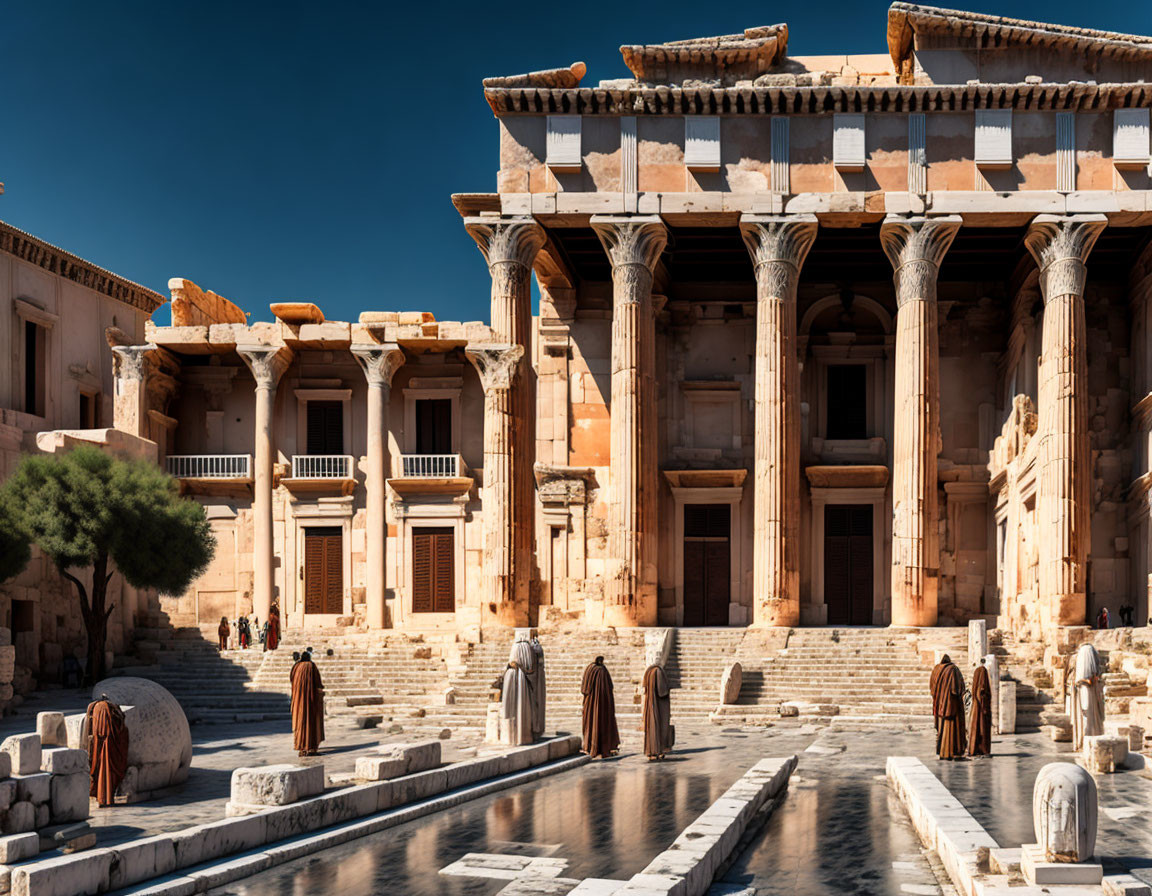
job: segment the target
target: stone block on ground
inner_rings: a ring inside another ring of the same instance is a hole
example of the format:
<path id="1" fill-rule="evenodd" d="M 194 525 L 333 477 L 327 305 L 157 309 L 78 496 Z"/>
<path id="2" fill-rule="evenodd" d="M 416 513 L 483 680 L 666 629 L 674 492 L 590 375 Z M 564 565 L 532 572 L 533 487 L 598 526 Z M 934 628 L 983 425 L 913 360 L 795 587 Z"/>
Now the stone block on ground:
<path id="1" fill-rule="evenodd" d="M 65 716 L 66 744 L 69 748 L 87 750 L 86 714 L 80 713 Z"/>
<path id="2" fill-rule="evenodd" d="M 1115 735 L 1091 735 L 1085 737 L 1082 754 L 1086 768 L 1092 773 L 1110 774 L 1127 759 L 1128 751 L 1128 738 Z"/>
<path id="3" fill-rule="evenodd" d="M 40 737 L 42 746 L 63 746 L 67 744 L 67 735 L 64 714 L 60 712 L 40 712 L 37 716 L 37 733 Z"/>
<path id="4" fill-rule="evenodd" d="M 87 821 L 56 824 L 40 829 L 38 833 L 42 850 L 60 848 L 72 840 L 86 836 L 92 832 L 91 828 Z"/>
<path id="5" fill-rule="evenodd" d="M 1010 680 L 1004 680 L 999 683 L 999 734 L 1014 734 L 1016 729 L 1017 701 L 1017 682 Z"/>
<path id="6" fill-rule="evenodd" d="M 323 792 L 325 779 L 323 765 L 299 766 L 281 764 L 254 768 L 238 768 L 233 771 L 231 781 L 231 802 L 243 805 L 268 806 L 278 806 L 291 804 Z"/>
<path id="7" fill-rule="evenodd" d="M 68 775 L 82 773 L 88 773 L 89 767 L 88 753 L 84 750 L 65 747 L 50 747 L 42 751 L 42 770 L 47 773 L 58 775 Z"/>
<path id="8" fill-rule="evenodd" d="M 0 751 L 9 755 L 11 762 L 11 773 L 26 775 L 38 773 L 41 766 L 41 742 L 38 734 L 23 734 L 9 736 L 0 745 Z"/>
<path id="9" fill-rule="evenodd" d="M 0 864 L 13 864 L 38 855 L 40 851 L 40 839 L 38 834 L 32 832 L 0 836 Z"/>
<path id="10" fill-rule="evenodd" d="M 50 794 L 51 823 L 55 824 L 81 821 L 89 817 L 89 799 L 91 780 L 88 771 L 66 775 L 53 775 L 51 779 Z"/>
<path id="11" fill-rule="evenodd" d="M 35 810 L 32 803 L 24 801 L 16 801 L 10 805 L 0 827 L 4 834 L 24 833 L 35 829 Z"/>
<path id="12" fill-rule="evenodd" d="M 13 779 L 16 783 L 16 801 L 26 801 L 36 804 L 46 803 L 50 796 L 50 782 L 52 775 L 38 772 L 34 774 L 13 776 Z"/>
<path id="13" fill-rule="evenodd" d="M 403 743 L 382 745 L 378 748 L 378 752 L 385 757 L 405 759 L 405 771 L 401 774 L 411 774 L 435 768 L 441 764 L 442 748 L 440 740 L 427 740 L 408 744 Z"/>
<path id="14" fill-rule="evenodd" d="M 73 896 L 105 892 L 108 888 L 109 874 L 113 856 L 110 850 L 95 850 L 83 854 L 43 860 L 14 868 L 12 874 L 12 893 L 21 896 Z"/>
<path id="15" fill-rule="evenodd" d="M 407 759 L 403 757 L 383 756 L 363 756 L 357 758 L 354 776 L 357 781 L 378 781 L 387 780 L 405 775 L 407 771 Z"/>
<path id="16" fill-rule="evenodd" d="M 720 699 L 723 705 L 732 705 L 737 703 L 742 686 L 742 666 L 738 661 L 729 665 L 722 674 Z"/>

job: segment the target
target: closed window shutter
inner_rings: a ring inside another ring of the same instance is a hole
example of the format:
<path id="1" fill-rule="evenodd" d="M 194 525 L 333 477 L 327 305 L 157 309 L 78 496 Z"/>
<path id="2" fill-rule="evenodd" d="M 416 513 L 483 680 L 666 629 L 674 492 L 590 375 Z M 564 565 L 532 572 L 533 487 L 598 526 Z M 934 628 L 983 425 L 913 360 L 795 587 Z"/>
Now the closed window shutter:
<path id="1" fill-rule="evenodd" d="M 413 547 L 412 571 L 413 589 L 413 612 L 433 612 L 432 583 L 432 536 L 425 530 L 413 530 Z"/>
<path id="2" fill-rule="evenodd" d="M 434 534 L 434 561 L 435 575 L 434 600 L 436 612 L 454 612 L 454 535 L 453 530 L 449 529 Z"/>
<path id="3" fill-rule="evenodd" d="M 455 531 L 451 527 L 413 529 L 413 552 L 412 569 L 413 591 L 413 612 L 431 612 L 450 613 L 455 611 L 454 566 L 455 552 Z"/>
<path id="4" fill-rule="evenodd" d="M 324 590 L 323 573 L 324 568 L 323 557 L 325 544 L 322 537 L 306 533 L 305 538 L 305 613 L 317 613 L 322 612 L 322 595 Z"/>
<path id="5" fill-rule="evenodd" d="M 338 535 L 330 535 L 325 538 L 326 548 L 325 566 L 326 570 L 325 595 L 326 613 L 333 614 L 340 614 L 343 610 L 342 553 L 342 537 Z"/>

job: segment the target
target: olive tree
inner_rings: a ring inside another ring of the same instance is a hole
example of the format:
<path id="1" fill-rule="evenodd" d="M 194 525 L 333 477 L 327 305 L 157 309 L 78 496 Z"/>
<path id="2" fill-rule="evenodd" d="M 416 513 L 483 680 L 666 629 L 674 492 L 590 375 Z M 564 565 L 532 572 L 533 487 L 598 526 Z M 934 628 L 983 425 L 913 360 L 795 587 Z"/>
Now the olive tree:
<path id="1" fill-rule="evenodd" d="M 108 585 L 118 571 L 130 586 L 172 594 L 182 592 L 205 570 L 215 551 L 215 541 L 201 505 L 179 495 L 176 481 L 153 464 L 143 461 L 121 461 L 92 446 L 83 446 L 61 455 L 27 456 L 0 490 L 0 507 L 7 507 L 11 527 L 40 549 L 75 588 L 88 638 L 87 678 L 96 682 L 106 675 L 105 651 L 108 619 L 116 606 L 107 603 Z M 85 570 L 91 572 L 90 586 L 81 577 Z"/>

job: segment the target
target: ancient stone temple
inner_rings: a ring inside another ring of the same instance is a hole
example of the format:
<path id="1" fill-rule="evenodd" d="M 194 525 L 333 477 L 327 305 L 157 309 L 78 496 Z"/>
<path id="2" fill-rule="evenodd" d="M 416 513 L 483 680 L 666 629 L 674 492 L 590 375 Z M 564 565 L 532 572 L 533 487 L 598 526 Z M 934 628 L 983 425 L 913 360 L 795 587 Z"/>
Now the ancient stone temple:
<path id="1" fill-rule="evenodd" d="M 128 420 L 156 412 L 175 422 L 161 447 L 169 468 L 210 509 L 221 545 L 212 571 L 170 610 L 201 622 L 278 603 L 298 623 L 464 632 L 572 618 L 590 626 L 934 626 L 985 617 L 1023 635 L 1088 620 L 1104 605 L 1148 616 L 1150 371 L 1152 39 L 895 3 L 887 13 L 887 52 L 861 56 L 792 56 L 784 23 L 717 37 L 620 48 L 632 78 L 588 83 L 583 64 L 483 82 L 500 137 L 496 190 L 452 197 L 491 274 L 490 325 L 437 322 L 427 315 L 364 313 L 356 323 L 331 323 L 315 305 L 273 305 L 276 323 L 247 325 L 240 309 L 186 281 L 173 281 L 173 327 L 148 329 L 145 348 L 180 386 L 167 407 L 124 409 Z M 540 287 L 539 315 L 532 316 L 532 277 Z"/>

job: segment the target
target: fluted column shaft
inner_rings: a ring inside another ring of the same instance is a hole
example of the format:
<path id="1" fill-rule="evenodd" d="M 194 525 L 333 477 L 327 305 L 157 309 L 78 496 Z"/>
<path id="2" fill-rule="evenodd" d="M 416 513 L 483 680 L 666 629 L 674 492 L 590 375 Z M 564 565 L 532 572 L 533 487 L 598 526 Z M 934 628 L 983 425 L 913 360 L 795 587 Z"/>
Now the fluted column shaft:
<path id="1" fill-rule="evenodd" d="M 287 349 L 266 346 L 238 347 L 237 352 L 248 365 L 256 381 L 253 459 L 253 614 L 266 619 L 273 602 L 274 590 L 273 570 L 274 566 L 273 504 L 272 500 L 274 448 L 272 434 L 272 422 L 276 389 L 280 378 L 290 362 L 291 356 Z"/>
<path id="2" fill-rule="evenodd" d="M 114 428 L 145 439 L 149 438 L 146 396 L 148 373 L 147 355 L 157 350 L 156 345 L 112 346 L 115 362 Z"/>
<path id="3" fill-rule="evenodd" d="M 366 492 L 366 569 L 365 582 L 367 621 L 369 628 L 384 628 L 386 623 L 386 483 L 389 464 L 388 449 L 388 434 L 390 430 L 389 405 L 392 377 L 404 360 L 404 354 L 394 343 L 368 346 L 352 346 L 352 353 L 364 371 L 367 381 L 367 461 L 365 482 Z"/>
<path id="4" fill-rule="evenodd" d="M 513 562 L 509 594 L 515 608 L 514 619 L 506 624 L 528 625 L 531 614 L 531 587 L 533 564 L 527 559 L 533 556 L 535 524 L 535 486 L 532 465 L 535 449 L 535 391 L 529 363 L 531 340 L 531 278 L 533 262 L 545 239 L 544 230 L 531 218 L 507 217 L 472 217 L 465 220 L 466 229 L 476 242 L 488 265 L 491 278 L 491 318 L 494 337 L 502 344 L 520 346 L 524 351 L 516 363 L 524 368 L 511 379 L 508 409 L 493 410 L 493 426 L 501 426 L 501 438 L 509 440 L 500 455 L 517 458 L 509 474 L 509 549 L 518 560 Z M 506 413 L 509 418 L 503 425 L 496 423 L 496 418 Z"/>
<path id="5" fill-rule="evenodd" d="M 931 626 L 937 623 L 939 561 L 937 456 L 940 450 L 938 313 L 936 292 L 939 267 L 961 224 L 960 218 L 891 218 L 885 220 L 880 231 L 883 248 L 893 266 L 897 300 L 892 495 L 893 507 L 891 601 L 891 624 L 898 626 Z"/>
<path id="6" fill-rule="evenodd" d="M 621 217 L 593 216 L 591 222 L 613 265 L 613 315 L 611 341 L 610 474 L 610 504 L 608 514 L 608 546 L 610 570 L 605 590 L 604 624 L 610 626 L 653 625 L 657 619 L 657 536 L 655 522 L 659 500 L 657 470 L 657 397 L 655 385 L 655 325 L 652 293 L 654 268 L 667 241 L 667 231 L 657 216 Z"/>
<path id="7" fill-rule="evenodd" d="M 800 270 L 817 233 L 817 219 L 805 215 L 789 218 L 746 215 L 741 217 L 741 231 L 755 268 L 757 291 L 755 360 L 754 511 L 753 562 L 754 625 L 794 626 L 800 623 L 799 567 L 800 470 L 799 367 L 796 339 L 796 292 Z"/>
<path id="8" fill-rule="evenodd" d="M 530 455 L 519 455 L 514 448 L 517 424 L 513 395 L 515 381 L 520 374 L 524 350 L 520 345 L 471 345 L 465 353 L 477 370 L 484 390 L 484 474 L 483 496 L 484 562 L 483 570 L 484 610 L 483 617 L 502 625 L 528 625 L 529 603 L 517 595 L 517 582 L 527 582 L 531 553 L 520 549 L 517 543 L 517 521 L 515 512 L 513 486 L 520 468 L 531 468 Z"/>
<path id="9" fill-rule="evenodd" d="M 1040 517 L 1039 546 L 1039 587 L 1042 601 L 1041 620 L 1044 625 L 1084 625 L 1087 613 L 1087 564 L 1090 541 L 1091 463 L 1088 430 L 1086 359 L 1087 333 L 1084 300 L 1087 257 L 1108 220 L 1101 214 L 1064 217 L 1043 215 L 1034 220 L 1024 240 L 1039 267 L 1044 310 L 1038 394 L 1039 450 L 1038 504 Z"/>

